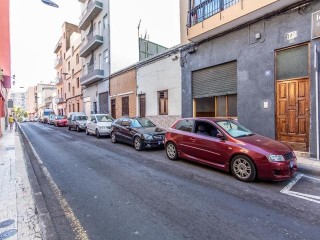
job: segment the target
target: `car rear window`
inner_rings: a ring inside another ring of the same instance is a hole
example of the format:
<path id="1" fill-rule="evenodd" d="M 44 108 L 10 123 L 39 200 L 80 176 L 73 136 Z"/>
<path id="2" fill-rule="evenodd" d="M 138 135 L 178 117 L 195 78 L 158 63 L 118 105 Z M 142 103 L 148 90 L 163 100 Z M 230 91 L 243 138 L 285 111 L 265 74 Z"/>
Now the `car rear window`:
<path id="1" fill-rule="evenodd" d="M 187 132 L 192 132 L 193 130 L 194 124 L 194 120 L 190 119 L 183 119 L 185 120 L 181 120 L 175 125 L 175 129 Z"/>

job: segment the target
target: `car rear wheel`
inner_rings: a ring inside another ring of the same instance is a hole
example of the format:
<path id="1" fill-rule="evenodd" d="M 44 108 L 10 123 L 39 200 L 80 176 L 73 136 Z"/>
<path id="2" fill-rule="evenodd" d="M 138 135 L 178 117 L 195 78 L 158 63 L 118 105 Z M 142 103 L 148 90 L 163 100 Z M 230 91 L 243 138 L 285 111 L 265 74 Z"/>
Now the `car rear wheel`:
<path id="1" fill-rule="evenodd" d="M 76 126 L 76 131 L 79 132 L 80 132 L 80 130 L 79 126 Z"/>
<path id="2" fill-rule="evenodd" d="M 168 142 L 165 148 L 167 156 L 170 160 L 177 160 L 178 158 L 178 154 L 176 146 L 173 142 L 169 142 L 169 144 Z"/>
<path id="3" fill-rule="evenodd" d="M 134 146 L 137 151 L 141 151 L 142 149 L 142 142 L 140 137 L 135 137 L 134 140 Z"/>
<path id="4" fill-rule="evenodd" d="M 232 173 L 238 180 L 246 182 L 250 182 L 254 180 L 256 176 L 256 170 L 255 166 L 250 158 L 246 156 L 240 155 L 234 157 L 231 162 L 231 169 Z"/>
<path id="5" fill-rule="evenodd" d="M 117 142 L 116 135 L 113 131 L 111 134 L 111 139 L 112 143 L 116 143 Z"/>
<path id="6" fill-rule="evenodd" d="M 100 137 L 100 133 L 98 129 L 96 129 L 96 136 L 99 140 Z"/>

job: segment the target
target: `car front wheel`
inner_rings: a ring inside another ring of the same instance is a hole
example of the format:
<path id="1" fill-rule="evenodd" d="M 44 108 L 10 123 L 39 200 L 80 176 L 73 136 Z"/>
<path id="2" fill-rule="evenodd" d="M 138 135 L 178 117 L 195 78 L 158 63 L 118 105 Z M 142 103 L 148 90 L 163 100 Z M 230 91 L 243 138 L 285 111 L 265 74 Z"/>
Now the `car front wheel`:
<path id="1" fill-rule="evenodd" d="M 137 151 L 141 151 L 142 149 L 142 142 L 140 137 L 135 137 L 134 140 L 134 146 Z"/>
<path id="2" fill-rule="evenodd" d="M 89 135 L 89 132 L 87 127 L 86 130 L 86 135 Z"/>
<path id="3" fill-rule="evenodd" d="M 256 170 L 255 166 L 250 158 L 246 156 L 240 155 L 234 157 L 231 162 L 231 171 L 232 173 L 238 180 L 246 182 L 250 182 L 254 180 L 256 176 Z"/>
<path id="4" fill-rule="evenodd" d="M 176 146 L 173 142 L 169 142 L 166 146 L 165 148 L 167 156 L 170 160 L 177 160 L 178 158 L 178 154 Z"/>
<path id="5" fill-rule="evenodd" d="M 96 129 L 96 136 L 99 140 L 100 137 L 100 133 L 98 129 Z"/>
<path id="6" fill-rule="evenodd" d="M 116 135 L 113 131 L 111 134 L 111 139 L 112 143 L 116 143 L 117 142 Z"/>
<path id="7" fill-rule="evenodd" d="M 80 132 L 80 130 L 79 126 L 76 126 L 76 131 L 79 132 Z"/>

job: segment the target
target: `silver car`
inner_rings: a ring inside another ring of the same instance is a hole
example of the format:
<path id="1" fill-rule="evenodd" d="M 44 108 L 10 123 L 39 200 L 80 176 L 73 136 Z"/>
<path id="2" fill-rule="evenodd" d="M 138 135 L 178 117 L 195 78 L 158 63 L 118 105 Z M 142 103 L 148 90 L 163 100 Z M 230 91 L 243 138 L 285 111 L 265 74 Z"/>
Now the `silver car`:
<path id="1" fill-rule="evenodd" d="M 88 118 L 86 132 L 87 135 L 91 134 L 95 134 L 97 138 L 100 138 L 100 136 L 110 136 L 111 130 L 111 125 L 113 121 L 113 119 L 110 115 L 106 114 L 93 114 Z"/>
<path id="2" fill-rule="evenodd" d="M 86 115 L 84 113 L 80 112 L 72 112 L 74 113 L 70 113 L 69 117 L 67 118 L 68 120 L 67 125 L 68 123 L 68 130 L 74 129 L 78 132 L 80 132 L 82 130 L 86 130 L 87 120 L 88 119 Z"/>

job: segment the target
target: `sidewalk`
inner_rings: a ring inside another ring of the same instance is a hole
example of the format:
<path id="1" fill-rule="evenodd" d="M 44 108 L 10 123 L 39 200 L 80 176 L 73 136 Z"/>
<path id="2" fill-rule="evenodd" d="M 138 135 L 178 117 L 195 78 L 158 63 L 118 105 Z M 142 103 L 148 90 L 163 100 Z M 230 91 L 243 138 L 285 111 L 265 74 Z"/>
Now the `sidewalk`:
<path id="1" fill-rule="evenodd" d="M 18 132 L 7 130 L 0 139 L 0 240 L 9 239 L 9 240 L 20 239 L 42 239 L 40 229 L 38 218 L 36 212 L 35 205 L 27 173 L 25 161 L 21 144 Z"/>

